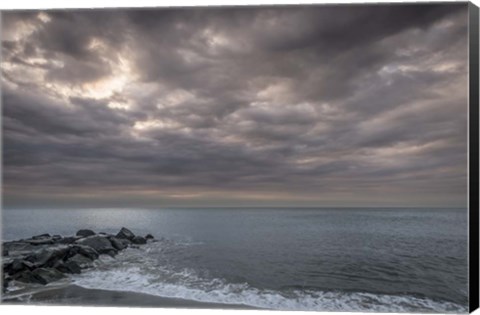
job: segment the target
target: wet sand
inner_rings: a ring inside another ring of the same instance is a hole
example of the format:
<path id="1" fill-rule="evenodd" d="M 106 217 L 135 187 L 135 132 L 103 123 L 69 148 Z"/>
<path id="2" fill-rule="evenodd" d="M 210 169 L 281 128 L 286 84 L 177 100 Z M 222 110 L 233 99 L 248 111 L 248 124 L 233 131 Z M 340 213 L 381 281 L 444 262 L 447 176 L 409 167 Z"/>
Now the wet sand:
<path id="1" fill-rule="evenodd" d="M 214 303 L 209 303 L 183 299 L 159 297 L 147 294 L 131 292 L 102 290 L 96 289 L 88 289 L 73 285 L 69 285 L 64 287 L 50 289 L 32 293 L 28 300 L 26 294 L 19 297 L 11 297 L 3 296 L 2 304 L 58 305 L 81 306 L 101 306 L 124 307 L 148 307 L 171 308 L 213 309 L 237 309 L 241 310 L 252 309 L 259 309 L 251 306 Z"/>

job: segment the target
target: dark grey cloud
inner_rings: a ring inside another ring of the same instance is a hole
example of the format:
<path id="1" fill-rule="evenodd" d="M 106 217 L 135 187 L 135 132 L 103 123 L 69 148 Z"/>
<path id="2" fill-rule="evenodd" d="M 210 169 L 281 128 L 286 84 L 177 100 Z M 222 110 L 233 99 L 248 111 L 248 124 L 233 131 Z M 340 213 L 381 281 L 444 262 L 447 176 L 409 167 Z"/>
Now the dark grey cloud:
<path id="1" fill-rule="evenodd" d="M 215 8 L 3 12 L 2 17 L 2 87 L 5 202 L 7 206 L 58 205 L 94 206 L 225 205 L 464 205 L 466 200 L 467 118 L 467 4 L 399 4 L 395 5 L 314 6 Z"/>

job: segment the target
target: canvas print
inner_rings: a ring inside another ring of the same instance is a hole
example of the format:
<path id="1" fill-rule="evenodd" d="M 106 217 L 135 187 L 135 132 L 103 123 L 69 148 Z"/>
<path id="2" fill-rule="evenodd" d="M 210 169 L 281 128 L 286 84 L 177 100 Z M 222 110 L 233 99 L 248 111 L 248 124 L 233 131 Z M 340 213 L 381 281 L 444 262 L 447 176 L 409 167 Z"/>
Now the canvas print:
<path id="1" fill-rule="evenodd" d="M 469 310 L 468 216 L 469 11 L 474 7 L 467 3 L 422 3 L 412 4 L 318 5 L 2 11 L 1 15 L 2 187 L 2 304 L 77 305 L 329 311 L 463 313 Z"/>

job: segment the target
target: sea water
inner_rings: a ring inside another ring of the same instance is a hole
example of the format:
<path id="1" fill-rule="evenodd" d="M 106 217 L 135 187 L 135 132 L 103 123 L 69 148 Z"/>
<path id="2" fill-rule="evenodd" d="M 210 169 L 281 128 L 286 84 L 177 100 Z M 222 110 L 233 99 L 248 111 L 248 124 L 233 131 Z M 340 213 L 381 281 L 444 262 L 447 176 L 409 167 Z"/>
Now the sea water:
<path id="1" fill-rule="evenodd" d="M 43 233 L 70 235 L 82 228 L 89 228 L 99 232 L 116 233 L 122 225 L 141 235 L 152 233 L 159 241 L 139 248 L 129 248 L 113 258 L 105 257 L 96 262 L 96 267 L 72 278 L 75 284 L 88 288 L 141 292 L 161 296 L 230 304 L 242 304 L 264 308 L 286 310 L 431 312 L 466 312 L 468 303 L 467 209 L 397 208 L 251 208 L 177 209 L 110 209 L 4 210 L 2 214 L 3 240 L 24 238 Z"/>

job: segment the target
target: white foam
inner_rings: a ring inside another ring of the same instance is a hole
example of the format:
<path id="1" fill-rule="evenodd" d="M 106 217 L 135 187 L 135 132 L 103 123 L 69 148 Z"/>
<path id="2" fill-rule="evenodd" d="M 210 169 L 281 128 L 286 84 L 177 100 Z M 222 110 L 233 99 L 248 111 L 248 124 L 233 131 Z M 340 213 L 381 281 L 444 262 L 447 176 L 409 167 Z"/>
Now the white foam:
<path id="1" fill-rule="evenodd" d="M 221 279 L 208 279 L 200 277 L 194 270 L 188 269 L 174 271 L 167 266 L 161 266 L 153 263 L 149 256 L 143 256 L 145 251 L 136 252 L 132 249 L 127 249 L 114 260 L 107 258 L 98 260 L 97 267 L 73 278 L 75 284 L 86 288 L 136 292 L 165 297 L 186 299 L 204 302 L 231 304 L 240 304 L 263 308 L 281 310 L 351 311 L 404 312 L 466 312 L 467 308 L 453 303 L 434 301 L 430 299 L 408 296 L 385 295 L 357 292 L 352 293 L 305 290 L 294 290 L 287 293 L 271 290 L 260 290 L 245 283 L 241 284 L 229 283 Z M 144 250 L 149 251 L 156 250 L 151 248 Z M 133 262 L 131 257 L 137 257 Z"/>

